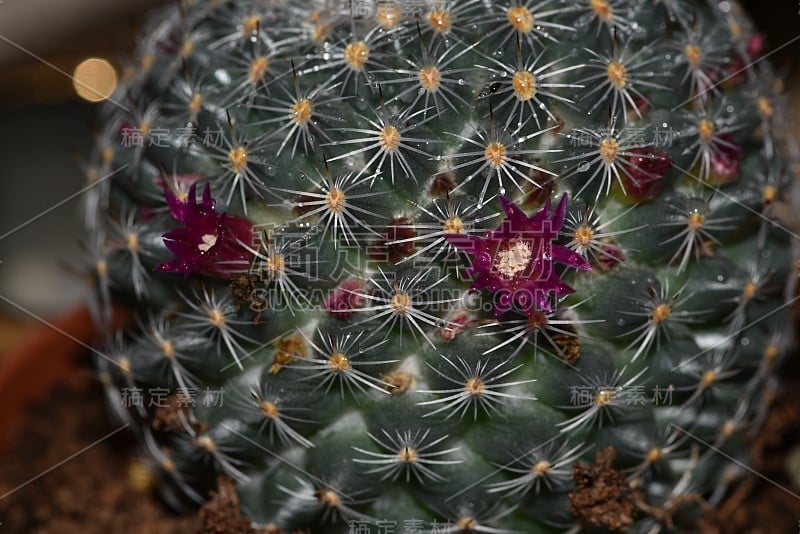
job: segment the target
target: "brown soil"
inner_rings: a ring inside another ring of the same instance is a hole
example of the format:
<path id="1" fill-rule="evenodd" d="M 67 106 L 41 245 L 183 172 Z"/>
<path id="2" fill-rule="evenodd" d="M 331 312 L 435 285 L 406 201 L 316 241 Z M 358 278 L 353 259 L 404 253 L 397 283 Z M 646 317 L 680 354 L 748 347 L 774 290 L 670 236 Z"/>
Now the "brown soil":
<path id="1" fill-rule="evenodd" d="M 217 480 L 218 490 L 212 493 L 208 502 L 203 506 L 199 512 L 203 532 L 211 534 L 226 534 L 230 533 L 253 534 L 281 534 L 279 529 L 254 529 L 250 527 L 251 521 L 240 515 L 238 495 L 236 494 L 234 481 L 221 475 Z"/>
<path id="2" fill-rule="evenodd" d="M 199 517 L 177 517 L 163 507 L 141 479 L 137 480 L 133 451 L 130 445 L 130 434 L 123 430 L 65 462 L 68 458 L 116 429 L 110 422 L 102 396 L 88 371 L 82 370 L 72 380 L 54 393 L 49 401 L 30 411 L 22 434 L 0 460 L 0 532 L 30 532 L 100 534 L 115 532 L 150 534 L 181 534 L 201 531 Z M 30 478 L 57 466 L 34 481 Z M 15 489 L 29 481 L 28 485 Z"/>
<path id="3" fill-rule="evenodd" d="M 576 488 L 569 495 L 572 506 L 572 512 L 587 526 L 605 527 L 611 530 L 620 530 L 632 524 L 637 508 L 637 503 L 644 499 L 641 491 L 631 489 L 623 473 L 613 468 L 615 453 L 614 449 L 610 447 L 596 453 L 594 465 L 584 465 L 576 461 L 572 470 Z"/>
<path id="4" fill-rule="evenodd" d="M 163 506 L 140 470 L 130 468 L 136 462 L 129 434 L 124 430 L 76 455 L 81 450 L 117 429 L 109 421 L 102 395 L 88 370 L 81 370 L 71 381 L 53 394 L 50 400 L 29 413 L 24 430 L 8 452 L 0 457 L 0 531 L 98 534 L 110 532 L 140 533 L 144 534 L 208 532 L 218 533 L 253 532 L 236 510 L 237 499 L 232 486 L 223 479 L 209 502 L 199 513 L 186 517 L 176 516 Z M 800 513 L 800 501 L 767 481 L 753 477 L 734 489 L 726 502 L 706 517 L 698 530 L 710 533 L 761 533 L 796 532 Z M 573 495 L 573 504 L 588 526 L 624 527 L 625 518 L 634 513 L 635 493 L 612 467 L 613 457 L 601 452 L 594 465 L 579 466 L 582 476 Z M 800 442 L 800 363 L 799 359 L 782 374 L 793 378 L 778 397 L 766 425 L 753 446 L 759 472 L 786 488 L 791 488 L 784 471 L 786 453 Z M 30 478 L 40 473 L 45 473 L 35 480 Z M 15 489 L 29 480 L 29 485 Z"/>

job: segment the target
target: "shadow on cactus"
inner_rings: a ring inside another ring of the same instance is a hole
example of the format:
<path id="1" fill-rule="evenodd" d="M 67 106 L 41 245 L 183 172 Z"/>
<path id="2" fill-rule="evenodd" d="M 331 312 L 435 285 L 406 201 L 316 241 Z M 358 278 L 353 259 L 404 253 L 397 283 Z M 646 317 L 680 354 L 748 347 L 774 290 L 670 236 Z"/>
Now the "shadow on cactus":
<path id="1" fill-rule="evenodd" d="M 788 202 L 796 148 L 787 133 L 779 82 L 752 42 L 757 34 L 737 3 L 675 0 L 372 2 L 201 0 L 166 9 L 152 19 L 125 82 L 103 111 L 106 136 L 98 146 L 95 169 L 106 173 L 127 166 L 90 195 L 85 213 L 102 324 L 110 298 L 127 304 L 138 320 L 136 329 L 108 332 L 107 358 L 98 358 L 115 416 L 129 424 L 169 503 L 185 512 L 203 504 L 218 484 L 233 501 L 228 524 L 209 528 L 259 528 L 264 532 L 519 532 L 695 530 L 697 522 L 747 470 L 749 437 L 758 431 L 777 381 L 773 371 L 789 347 L 788 318 L 794 301 L 798 242 L 770 214 Z M 131 387 L 145 392 L 140 404 L 126 404 Z M 131 98 L 133 112 L 113 104 Z"/>

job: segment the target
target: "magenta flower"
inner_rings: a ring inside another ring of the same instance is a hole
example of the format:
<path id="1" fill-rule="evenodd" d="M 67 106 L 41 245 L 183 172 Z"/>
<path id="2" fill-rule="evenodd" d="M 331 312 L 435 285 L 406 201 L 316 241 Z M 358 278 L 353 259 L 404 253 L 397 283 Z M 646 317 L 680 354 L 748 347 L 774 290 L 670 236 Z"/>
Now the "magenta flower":
<path id="1" fill-rule="evenodd" d="M 483 237 L 454 234 L 446 235 L 447 242 L 471 255 L 473 260 L 466 272 L 473 280 L 471 291 L 486 289 L 495 294 L 494 311 L 496 317 L 515 307 L 530 316 L 537 311 L 551 312 L 551 298 L 575 292 L 572 288 L 562 281 L 555 268 L 555 263 L 565 264 L 581 270 L 592 270 L 589 262 L 580 255 L 565 247 L 554 243 L 563 224 L 567 206 L 567 195 L 564 194 L 552 215 L 550 198 L 540 211 L 529 217 L 505 196 L 500 198 L 506 217 L 497 229 L 488 231 Z"/>
<path id="2" fill-rule="evenodd" d="M 164 187 L 165 197 L 173 218 L 184 225 L 163 235 L 165 245 L 176 256 L 173 260 L 156 266 L 154 270 L 160 272 L 180 272 L 187 278 L 192 272 L 208 276 L 226 278 L 243 269 L 237 269 L 237 265 L 246 269 L 253 255 L 245 245 L 253 241 L 253 226 L 247 219 L 226 213 L 216 213 L 209 183 L 205 186 L 201 202 L 197 203 L 196 192 L 196 184 L 192 184 L 186 198 L 178 198 L 169 187 Z"/>

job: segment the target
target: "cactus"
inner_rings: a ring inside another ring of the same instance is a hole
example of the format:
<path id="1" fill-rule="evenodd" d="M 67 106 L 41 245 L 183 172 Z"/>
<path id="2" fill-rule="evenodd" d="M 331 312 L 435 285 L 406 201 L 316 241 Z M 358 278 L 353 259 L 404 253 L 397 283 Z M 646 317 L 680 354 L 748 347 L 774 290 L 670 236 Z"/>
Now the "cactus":
<path id="1" fill-rule="evenodd" d="M 776 386 L 775 368 L 787 350 L 798 246 L 774 215 L 789 202 L 796 150 L 789 137 L 779 80 L 762 57 L 764 42 L 736 2 L 657 0 L 432 1 L 194 0 L 164 10 L 152 20 L 118 91 L 104 106 L 85 206 L 87 231 L 86 262 L 94 289 L 93 312 L 108 336 L 97 347 L 97 367 L 114 415 L 131 427 L 166 499 L 180 510 L 202 504 L 222 474 L 234 482 L 241 514 L 266 532 L 555 532 L 573 529 L 688 530 L 706 508 L 720 502 L 730 484 L 747 472 L 749 436 L 758 431 Z M 114 302 L 130 310 L 136 324 L 121 332 L 109 329 Z"/>

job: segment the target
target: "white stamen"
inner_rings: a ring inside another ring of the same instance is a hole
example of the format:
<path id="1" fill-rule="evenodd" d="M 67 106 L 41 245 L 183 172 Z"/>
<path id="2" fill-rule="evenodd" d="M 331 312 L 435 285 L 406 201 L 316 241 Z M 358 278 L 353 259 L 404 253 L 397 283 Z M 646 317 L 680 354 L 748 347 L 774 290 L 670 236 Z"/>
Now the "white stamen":
<path id="1" fill-rule="evenodd" d="M 499 251 L 496 258 L 494 267 L 506 278 L 512 278 L 520 272 L 525 270 L 530 262 L 532 255 L 531 247 L 526 243 L 521 241 L 513 244 L 508 249 Z"/>
<path id="2" fill-rule="evenodd" d="M 198 249 L 203 252 L 206 252 L 216 244 L 218 236 L 214 234 L 207 234 L 202 236 L 203 243 L 198 245 Z"/>

